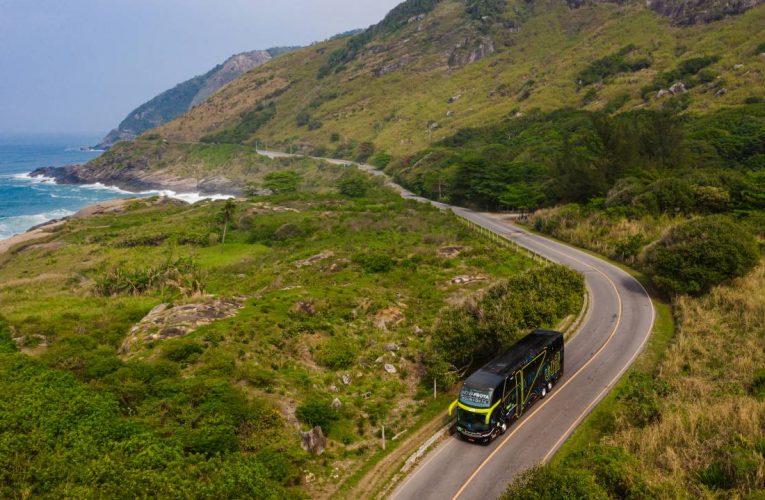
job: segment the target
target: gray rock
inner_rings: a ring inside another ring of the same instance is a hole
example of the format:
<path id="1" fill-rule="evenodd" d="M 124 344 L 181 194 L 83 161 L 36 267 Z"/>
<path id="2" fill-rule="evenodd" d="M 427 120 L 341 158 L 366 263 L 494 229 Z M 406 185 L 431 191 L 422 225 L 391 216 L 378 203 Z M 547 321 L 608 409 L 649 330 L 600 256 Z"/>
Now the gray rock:
<path id="1" fill-rule="evenodd" d="M 313 455 L 320 455 L 325 451 L 327 442 L 326 438 L 324 435 L 320 426 L 316 426 L 312 430 L 305 432 L 300 431 L 301 443 L 301 447 L 305 450 Z"/>
<path id="2" fill-rule="evenodd" d="M 395 351 L 399 350 L 399 346 L 395 343 L 387 343 L 385 347 L 386 351 L 392 352 Z"/>
<path id="3" fill-rule="evenodd" d="M 383 356 L 379 356 L 374 362 L 378 364 L 383 362 L 384 360 Z"/>
<path id="4" fill-rule="evenodd" d="M 672 93 L 667 90 L 663 89 L 661 89 L 657 92 L 656 96 L 657 98 L 661 98 L 667 95 L 669 95 Z"/>
<path id="5" fill-rule="evenodd" d="M 687 92 L 687 90 L 683 82 L 676 82 L 669 88 L 669 92 L 670 92 L 675 95 L 679 94 L 683 94 Z"/>
<path id="6" fill-rule="evenodd" d="M 344 385 L 350 385 L 352 381 L 351 377 L 348 375 L 346 374 L 344 374 L 341 376 L 341 380 Z"/>
<path id="7" fill-rule="evenodd" d="M 334 398 L 331 404 L 331 407 L 334 409 L 338 409 L 342 407 L 342 404 L 339 398 Z"/>
<path id="8" fill-rule="evenodd" d="M 395 366 L 386 363 L 384 366 L 384 370 L 388 373 L 393 374 L 397 373 L 397 370 Z"/>
<path id="9" fill-rule="evenodd" d="M 453 103 L 459 100 L 462 96 L 461 94 L 457 94 L 457 95 L 452 96 L 448 99 L 448 103 Z"/>
<path id="10" fill-rule="evenodd" d="M 717 91 L 715 94 L 716 97 L 718 97 L 722 96 L 727 93 L 727 89 L 723 87 L 718 90 Z"/>

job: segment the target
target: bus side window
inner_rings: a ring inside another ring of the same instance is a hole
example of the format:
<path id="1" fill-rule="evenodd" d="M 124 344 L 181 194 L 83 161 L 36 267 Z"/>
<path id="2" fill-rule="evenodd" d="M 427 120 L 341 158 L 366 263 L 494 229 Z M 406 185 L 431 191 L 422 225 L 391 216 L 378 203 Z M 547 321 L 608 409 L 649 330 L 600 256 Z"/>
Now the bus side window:
<path id="1" fill-rule="evenodd" d="M 511 408 L 517 404 L 517 393 L 516 384 L 513 376 L 511 376 L 506 382 L 505 386 L 504 401 L 505 408 Z"/>
<path id="2" fill-rule="evenodd" d="M 543 356 L 539 356 L 528 365 L 524 368 L 523 373 L 525 386 L 527 389 L 531 387 L 534 382 L 541 364 L 546 356 L 542 355 Z M 540 378 L 543 376 L 540 372 Z"/>

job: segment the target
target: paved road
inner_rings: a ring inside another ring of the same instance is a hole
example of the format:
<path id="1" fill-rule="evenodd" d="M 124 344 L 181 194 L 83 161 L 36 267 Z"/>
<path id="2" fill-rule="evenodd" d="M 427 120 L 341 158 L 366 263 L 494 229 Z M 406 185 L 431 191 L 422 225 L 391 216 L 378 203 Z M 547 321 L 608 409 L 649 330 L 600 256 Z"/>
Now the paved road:
<path id="1" fill-rule="evenodd" d="M 496 498 L 517 475 L 532 466 L 548 460 L 577 426 L 609 391 L 642 350 L 650 335 L 655 315 L 650 298 L 640 283 L 626 272 L 594 256 L 527 231 L 501 220 L 495 215 L 477 212 L 424 199 L 388 181 L 395 188 L 405 197 L 431 203 L 441 208 L 450 209 L 456 214 L 555 262 L 563 264 L 583 273 L 591 295 L 591 307 L 578 332 L 565 346 L 565 374 L 547 397 L 537 403 L 502 436 L 486 446 L 467 443 L 454 437 L 445 441 L 428 455 L 420 465 L 394 490 L 391 497 L 400 500 L 414 499 L 418 500 L 455 498 L 466 499 Z M 358 166 L 376 175 L 383 175 L 371 166 Z M 352 163 L 332 160 L 340 165 Z"/>

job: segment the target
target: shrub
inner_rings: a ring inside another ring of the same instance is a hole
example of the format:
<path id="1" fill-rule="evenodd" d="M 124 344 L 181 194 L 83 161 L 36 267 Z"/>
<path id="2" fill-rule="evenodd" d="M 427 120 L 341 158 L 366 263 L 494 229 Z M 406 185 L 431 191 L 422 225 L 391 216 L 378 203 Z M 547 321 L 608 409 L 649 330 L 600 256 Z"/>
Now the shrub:
<path id="1" fill-rule="evenodd" d="M 633 499 L 644 498 L 659 498 L 657 494 L 651 491 L 639 471 L 639 460 L 622 447 L 598 444 L 589 446 L 584 452 L 571 456 L 564 465 L 585 468 L 594 473 L 596 483 L 601 486 L 611 498 Z"/>
<path id="2" fill-rule="evenodd" d="M 155 290 L 179 294 L 185 296 L 191 296 L 201 293 L 205 287 L 205 276 L 198 264 L 192 258 L 182 258 L 157 266 L 151 266 L 144 269 L 136 269 L 116 268 L 95 278 L 95 294 L 103 296 L 111 296 L 123 294 L 138 295 Z"/>
<path id="3" fill-rule="evenodd" d="M 395 262 L 389 255 L 381 253 L 360 253 L 353 256 L 353 262 L 360 265 L 366 273 L 383 273 L 392 270 L 395 265 Z"/>
<path id="4" fill-rule="evenodd" d="M 465 373 L 506 349 L 520 337 L 535 328 L 553 325 L 565 316 L 578 312 L 584 291 L 584 281 L 581 275 L 563 266 L 556 265 L 529 271 L 493 285 L 479 297 L 475 297 L 458 307 L 447 308 L 441 312 L 433 328 L 432 340 L 427 357 L 428 370 L 432 377 L 445 381 L 451 377 L 448 372 Z"/>
<path id="5" fill-rule="evenodd" d="M 557 499 L 576 500 L 591 500 L 608 499 L 609 497 L 595 481 L 593 474 L 587 470 L 567 467 L 560 465 L 549 464 L 544 466 L 538 466 L 528 470 L 512 483 L 501 497 L 502 500 L 553 500 Z"/>
<path id="6" fill-rule="evenodd" d="M 178 362 L 187 362 L 193 355 L 201 354 L 204 350 L 204 346 L 196 342 L 181 341 L 169 343 L 162 348 L 162 357 L 171 361 Z"/>
<path id="7" fill-rule="evenodd" d="M 375 148 L 374 144 L 370 142 L 361 142 L 356 149 L 356 155 L 355 159 L 359 162 L 365 162 L 374 154 Z"/>
<path id="8" fill-rule="evenodd" d="M 756 397 L 761 399 L 765 399 L 765 368 L 761 368 L 756 370 L 754 374 L 753 381 L 751 388 L 751 393 Z"/>
<path id="9" fill-rule="evenodd" d="M 651 249 L 646 256 L 646 263 L 657 286 L 664 291 L 671 294 L 699 294 L 705 292 L 714 286 L 744 275 L 756 266 L 759 257 L 757 243 L 752 235 L 730 220 L 722 216 L 709 216 L 704 218 L 693 220 L 676 226 Z"/>
<path id="10" fill-rule="evenodd" d="M 644 427 L 659 420 L 661 416 L 660 398 L 667 396 L 670 387 L 665 382 L 656 379 L 649 374 L 641 372 L 632 372 L 628 377 L 623 391 L 619 394 L 618 398 L 626 402 L 625 411 L 628 419 L 637 427 Z"/>
<path id="11" fill-rule="evenodd" d="M 311 121 L 311 117 L 309 113 L 304 110 L 297 113 L 296 118 L 296 125 L 299 127 L 307 126 L 310 122 Z"/>
<path id="12" fill-rule="evenodd" d="M 296 192 L 302 180 L 301 175 L 293 171 L 284 171 L 280 172 L 272 172 L 266 175 L 264 180 L 263 187 L 270 190 L 276 194 L 280 194 Z"/>
<path id="13" fill-rule="evenodd" d="M 331 337 L 322 347 L 317 357 L 318 362 L 331 369 L 342 369 L 351 367 L 356 360 L 357 350 L 353 343 L 347 340 L 336 337 Z"/>
<path id="14" fill-rule="evenodd" d="M 297 418 L 309 426 L 320 426 L 323 430 L 327 431 L 332 422 L 338 419 L 338 415 L 331 407 L 328 401 L 316 398 L 311 398 L 296 408 L 296 414 Z"/>
<path id="15" fill-rule="evenodd" d="M 15 343 L 12 339 L 10 330 L 6 322 L 2 316 L 0 316 L 0 354 L 7 353 L 16 352 L 17 348 Z"/>
<path id="16" fill-rule="evenodd" d="M 357 172 L 350 171 L 343 175 L 338 182 L 338 188 L 341 194 L 351 197 L 355 197 L 356 198 L 365 196 L 370 186 L 368 179 L 363 175 Z"/>

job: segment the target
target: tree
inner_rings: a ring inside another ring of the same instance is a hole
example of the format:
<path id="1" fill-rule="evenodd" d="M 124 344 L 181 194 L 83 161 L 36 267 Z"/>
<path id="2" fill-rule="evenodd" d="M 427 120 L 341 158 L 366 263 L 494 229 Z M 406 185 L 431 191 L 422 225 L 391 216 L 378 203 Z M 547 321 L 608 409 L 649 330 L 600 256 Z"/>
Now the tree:
<path id="1" fill-rule="evenodd" d="M 362 175 L 357 172 L 348 172 L 342 176 L 338 183 L 338 187 L 341 194 L 351 197 L 359 198 L 365 196 L 370 186 L 368 180 Z"/>
<path id="2" fill-rule="evenodd" d="M 229 198 L 226 201 L 219 215 L 219 217 L 223 224 L 222 243 L 224 246 L 226 241 L 227 230 L 228 226 L 232 219 L 236 209 L 236 205 L 233 199 Z"/>
<path id="3" fill-rule="evenodd" d="M 544 195 L 538 185 L 525 183 L 514 183 L 508 185 L 504 194 L 501 195 L 499 200 L 502 205 L 512 209 L 524 210 L 534 209 L 540 205 L 544 199 Z"/>
<path id="4" fill-rule="evenodd" d="M 740 226 L 724 216 L 710 216 L 694 220 L 676 226 L 651 249 L 646 256 L 646 262 L 653 275 L 654 281 L 659 288 L 668 293 L 675 294 L 702 294 L 714 286 L 744 275 L 754 268 L 760 258 L 755 238 Z"/>
<path id="5" fill-rule="evenodd" d="M 280 194 L 296 192 L 301 181 L 302 181 L 302 177 L 297 172 L 291 171 L 285 171 L 281 172 L 273 172 L 266 175 L 263 184 L 264 188 L 269 189 L 276 194 Z"/>
<path id="6" fill-rule="evenodd" d="M 596 482 L 593 474 L 585 469 L 572 468 L 562 465 L 551 465 L 537 466 L 523 473 L 520 478 L 513 482 L 502 496 L 501 500 L 545 500 L 568 499 L 572 500 L 585 499 L 605 499 L 610 498 Z"/>

